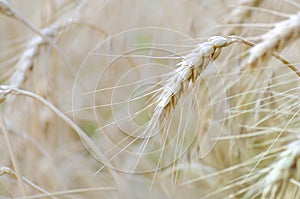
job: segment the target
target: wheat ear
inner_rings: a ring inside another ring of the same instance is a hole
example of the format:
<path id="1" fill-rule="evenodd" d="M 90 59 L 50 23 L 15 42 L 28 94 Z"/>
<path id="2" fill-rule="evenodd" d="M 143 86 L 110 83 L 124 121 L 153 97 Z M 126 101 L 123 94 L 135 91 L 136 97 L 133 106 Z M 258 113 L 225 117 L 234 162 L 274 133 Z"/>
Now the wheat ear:
<path id="1" fill-rule="evenodd" d="M 6 0 L 0 0 L 0 13 L 6 16 L 14 19 L 20 22 L 26 26 L 34 32 L 39 35 L 46 41 L 52 45 L 58 52 L 61 52 L 60 48 L 49 38 L 44 35 L 35 27 L 28 21 L 18 12 L 10 6 L 9 2 Z"/>
<path id="2" fill-rule="evenodd" d="M 45 42 L 49 43 L 61 56 L 65 62 L 65 63 L 71 67 L 73 67 L 72 63 L 70 62 L 68 58 L 59 46 L 50 38 L 45 35 L 36 27 L 32 24 L 16 10 L 11 7 L 7 0 L 0 0 L 0 13 L 11 18 L 16 20 L 22 24 L 41 37 L 44 41 Z"/>
<path id="3" fill-rule="evenodd" d="M 169 112 L 177 103 L 180 97 L 189 87 L 195 83 L 202 73 L 211 62 L 217 59 L 220 54 L 223 47 L 227 47 L 233 43 L 239 43 L 250 46 L 254 49 L 255 44 L 241 37 L 237 36 L 230 36 L 226 37 L 220 36 L 212 36 L 205 42 L 200 44 L 190 53 L 183 57 L 182 61 L 176 65 L 179 66 L 165 78 L 160 84 L 165 85 L 160 89 L 158 89 L 153 98 L 157 105 L 155 106 L 153 117 L 161 119 L 168 116 Z M 275 53 L 270 53 L 271 55 L 290 67 L 290 68 L 295 69 L 289 62 Z"/>
<path id="4" fill-rule="evenodd" d="M 281 198 L 284 196 L 279 196 L 280 194 L 284 194 L 293 172 L 297 160 L 300 156 L 300 141 L 295 141 L 285 146 L 284 145 L 284 150 L 278 156 L 277 160 L 274 162 L 267 168 L 261 173 L 268 173 L 262 179 L 257 182 L 255 187 L 247 192 L 244 196 L 244 198 L 248 198 L 255 195 L 261 195 L 261 198 L 266 199 L 270 199 Z"/>
<path id="5" fill-rule="evenodd" d="M 217 59 L 221 52 L 222 48 L 230 45 L 235 42 L 238 42 L 238 39 L 233 38 L 229 37 L 216 36 L 212 36 L 205 42 L 200 44 L 190 53 L 185 56 L 181 62 L 177 65 L 178 67 L 165 78 L 162 82 L 163 87 L 158 90 L 154 97 L 154 101 L 157 104 L 154 110 L 153 117 L 157 119 L 163 119 L 167 117 L 172 107 L 176 105 L 180 97 L 190 86 L 194 84 L 208 65 L 208 64 Z"/>
<path id="6" fill-rule="evenodd" d="M 20 88 L 20 87 L 24 82 L 26 78 L 27 73 L 32 69 L 34 60 L 39 51 L 38 51 L 41 46 L 44 45 L 48 43 L 45 39 L 38 35 L 34 38 L 28 43 L 26 48 L 21 57 L 15 66 L 16 68 L 15 72 L 12 74 L 9 80 L 9 84 L 13 87 L 16 88 Z M 65 20 L 63 21 L 59 21 L 45 28 L 41 31 L 42 34 L 49 38 L 53 39 L 59 34 L 60 30 L 64 28 L 67 24 L 71 23 L 71 21 L 69 20 Z"/>
<path id="7" fill-rule="evenodd" d="M 300 12 L 296 13 L 298 14 L 292 15 L 289 18 L 289 19 L 279 22 L 274 25 L 274 28 L 269 31 L 263 35 L 258 38 L 262 41 L 261 42 L 257 44 L 252 48 L 249 51 L 249 56 L 247 62 L 249 64 L 252 66 L 255 66 L 259 60 L 263 59 L 267 55 L 273 52 L 280 51 L 290 44 L 293 40 L 298 38 L 300 34 Z"/>
<path id="8" fill-rule="evenodd" d="M 14 13 L 11 9 L 7 0 L 0 0 L 0 13 L 9 17 L 13 17 L 14 15 Z"/>
<path id="9" fill-rule="evenodd" d="M 289 144 L 287 150 L 283 152 L 279 155 L 279 159 L 273 164 L 271 166 L 272 169 L 268 174 L 263 180 L 265 181 L 265 186 L 262 193 L 262 198 L 275 198 L 276 194 L 279 190 L 280 189 L 285 189 L 284 185 L 288 182 L 290 177 L 292 168 L 300 154 L 300 148 L 299 146 L 300 142 L 296 141 Z"/>

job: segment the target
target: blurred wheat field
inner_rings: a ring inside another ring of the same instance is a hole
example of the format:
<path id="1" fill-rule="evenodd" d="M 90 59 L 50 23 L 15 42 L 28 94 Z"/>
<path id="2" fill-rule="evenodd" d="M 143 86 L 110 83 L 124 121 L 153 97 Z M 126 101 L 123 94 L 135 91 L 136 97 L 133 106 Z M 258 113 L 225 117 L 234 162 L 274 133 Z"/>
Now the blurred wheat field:
<path id="1" fill-rule="evenodd" d="M 93 1 L 75 0 L 0 0 L 0 87 L 1 101 L 0 124 L 0 198 L 185 198 L 300 198 L 299 188 L 300 184 L 299 98 L 300 58 L 299 38 L 300 34 L 300 0 L 238 0 L 234 1 L 218 0 L 155 0 L 151 1 L 143 0 L 97 0 Z"/>

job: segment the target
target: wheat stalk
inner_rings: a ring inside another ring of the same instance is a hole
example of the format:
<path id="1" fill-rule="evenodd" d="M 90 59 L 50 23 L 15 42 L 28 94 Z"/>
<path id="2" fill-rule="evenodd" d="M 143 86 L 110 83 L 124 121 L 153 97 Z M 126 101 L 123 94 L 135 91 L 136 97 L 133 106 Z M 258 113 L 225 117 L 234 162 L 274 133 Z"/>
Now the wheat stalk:
<path id="1" fill-rule="evenodd" d="M 9 95 L 19 95 L 28 97 L 36 100 L 48 108 L 72 128 L 78 135 L 82 140 L 87 149 L 88 149 L 95 158 L 110 168 L 111 173 L 114 177 L 120 181 L 119 176 L 120 176 L 117 172 L 112 169 L 113 167 L 110 162 L 104 154 L 87 135 L 80 127 L 52 104 L 40 96 L 31 92 L 5 85 L 1 85 L 0 88 L 0 95 L 2 99 L 4 99 Z"/>
<path id="2" fill-rule="evenodd" d="M 40 187 L 26 178 L 22 176 L 22 180 L 28 185 L 34 189 L 38 190 L 41 193 L 46 194 L 50 197 L 54 199 L 56 199 L 56 197 L 52 195 L 50 195 L 50 193 Z M 0 170 L 0 176 L 5 175 L 7 175 L 12 176 L 12 177 L 17 179 L 18 178 L 15 171 L 14 172 L 11 168 L 5 167 L 1 167 Z"/>
<path id="3" fill-rule="evenodd" d="M 15 198 L 18 199 L 38 199 L 47 197 L 56 198 L 55 196 L 61 197 L 65 195 L 66 196 L 73 194 L 79 193 L 90 192 L 109 191 L 113 192 L 117 191 L 115 187 L 94 187 L 90 188 L 85 188 L 62 191 L 47 193 L 42 194 L 38 194 L 30 196 L 23 198 Z"/>
<path id="4" fill-rule="evenodd" d="M 4 119 L 2 112 L 0 112 L 0 124 L 4 137 L 9 153 L 12 164 L 16 172 L 16 176 L 21 193 L 24 198 L 26 195 L 25 187 L 23 181 L 22 177 L 21 176 L 20 167 L 18 163 L 17 157 L 14 151 L 11 139 L 5 122 Z"/>

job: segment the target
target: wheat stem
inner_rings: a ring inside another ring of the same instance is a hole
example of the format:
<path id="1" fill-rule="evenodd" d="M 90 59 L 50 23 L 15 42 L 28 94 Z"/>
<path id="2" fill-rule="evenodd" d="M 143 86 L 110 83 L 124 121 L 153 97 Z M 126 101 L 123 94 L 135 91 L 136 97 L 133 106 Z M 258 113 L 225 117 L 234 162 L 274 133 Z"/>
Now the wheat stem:
<path id="1" fill-rule="evenodd" d="M 28 185 L 33 188 L 37 190 L 42 193 L 46 194 L 50 194 L 50 193 L 40 187 L 32 182 L 26 178 L 22 176 L 23 181 Z M 9 175 L 17 179 L 17 177 L 16 172 L 11 169 L 7 167 L 1 167 L 0 170 L 0 176 L 3 175 Z M 49 197 L 52 197 L 50 198 L 56 199 L 56 197 L 49 195 Z"/>
<path id="2" fill-rule="evenodd" d="M 21 199 L 32 199 L 48 197 L 60 196 L 70 194 L 82 193 L 87 192 L 105 191 L 116 191 L 116 188 L 114 187 L 94 187 L 90 188 L 84 188 L 71 190 L 61 191 L 49 193 L 34 195 L 23 198 Z"/>
<path id="3" fill-rule="evenodd" d="M 20 170 L 18 163 L 17 157 L 16 157 L 8 131 L 3 117 L 2 110 L 0 113 L 0 123 L 2 131 L 8 150 L 12 163 L 13 166 L 16 174 L 16 176 L 21 193 L 24 198 L 26 195 L 26 193 L 23 181 Z"/>
<path id="4" fill-rule="evenodd" d="M 105 165 L 110 168 L 114 168 L 104 154 L 87 135 L 81 128 L 52 104 L 40 96 L 31 92 L 15 88 L 14 88 L 10 86 L 1 85 L 0 88 L 0 95 L 3 99 L 4 98 L 8 95 L 20 95 L 32 98 L 32 99 L 36 100 L 48 108 L 54 113 L 71 127 L 78 135 L 82 140 L 85 147 L 90 151 L 92 155 L 94 155 L 96 159 Z M 120 181 L 119 177 L 120 178 L 118 173 L 112 169 L 110 169 L 111 172 L 114 177 Z"/>

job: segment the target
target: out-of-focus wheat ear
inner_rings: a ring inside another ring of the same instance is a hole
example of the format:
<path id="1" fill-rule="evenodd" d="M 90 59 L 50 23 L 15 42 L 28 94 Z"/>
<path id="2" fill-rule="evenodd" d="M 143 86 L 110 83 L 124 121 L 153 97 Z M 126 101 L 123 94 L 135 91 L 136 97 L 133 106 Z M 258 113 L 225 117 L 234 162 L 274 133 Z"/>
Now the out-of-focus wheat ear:
<path id="1" fill-rule="evenodd" d="M 47 40 L 46 42 L 41 36 L 37 35 L 27 44 L 26 48 L 20 58 L 15 67 L 15 71 L 11 76 L 8 81 L 9 85 L 10 85 L 15 88 L 20 88 L 23 83 L 25 82 L 27 73 L 33 68 L 34 58 L 38 55 L 39 49 L 41 46 L 47 44 Z M 65 20 L 63 21 L 59 21 L 45 28 L 41 31 L 43 35 L 53 39 L 59 34 L 60 30 L 64 28 L 67 24 L 71 23 L 71 21 L 69 20 Z"/>
<path id="2" fill-rule="evenodd" d="M 153 117 L 154 121 L 160 120 L 164 120 L 168 115 L 170 110 L 175 107 L 179 99 L 184 92 L 194 85 L 208 65 L 208 64 L 217 59 L 220 54 L 222 48 L 230 45 L 235 42 L 238 42 L 238 40 L 234 38 L 218 36 L 214 36 L 209 38 L 206 42 L 200 44 L 190 53 L 186 55 L 178 65 L 178 67 L 165 78 L 161 83 L 163 87 L 157 91 L 153 100 L 157 104 L 154 110 Z"/>
<path id="3" fill-rule="evenodd" d="M 283 147 L 286 148 L 279 154 L 277 160 L 270 165 L 265 169 L 268 169 L 264 172 L 268 173 L 256 183 L 256 186 L 249 190 L 244 196 L 244 198 L 248 198 L 255 195 L 260 195 L 264 199 L 287 198 L 283 196 L 289 195 L 286 192 L 289 181 L 291 179 L 295 169 L 295 166 L 300 156 L 300 141 L 295 141 Z"/>
<path id="4" fill-rule="evenodd" d="M 299 38 L 300 34 L 300 12 L 296 13 L 298 14 L 292 15 L 291 15 L 289 19 L 274 24 L 274 28 L 269 31 L 261 36 L 259 38 L 261 42 L 257 44 L 249 50 L 249 56 L 247 60 L 247 63 L 252 66 L 256 65 L 258 61 L 263 59 L 267 56 L 265 55 L 269 55 L 273 52 L 276 52 L 281 51 L 286 47 L 293 41 Z"/>
<path id="5" fill-rule="evenodd" d="M 0 0 L 0 13 L 9 17 L 13 17 L 14 15 L 14 13 L 11 9 L 7 0 Z"/>
<path id="6" fill-rule="evenodd" d="M 276 194 L 276 193 L 280 191 L 280 189 L 285 190 L 285 186 L 288 182 L 290 178 L 291 173 L 293 172 L 293 168 L 297 160 L 300 156 L 300 148 L 299 146 L 300 142 L 296 141 L 289 144 L 286 150 L 281 153 L 280 154 L 277 161 L 271 165 L 272 169 L 268 174 L 263 180 L 265 181 L 265 186 L 262 193 L 262 198 L 275 198 Z"/>
<path id="7" fill-rule="evenodd" d="M 270 52 L 271 57 L 272 56 L 281 62 L 285 65 L 289 67 L 296 75 L 300 77 L 300 71 L 293 65 L 287 60 L 279 55 L 278 53 L 274 52 Z M 235 39 L 241 43 L 252 47 L 256 45 L 256 44 L 242 37 L 234 35 L 228 37 L 233 38 Z M 249 64 L 246 62 L 245 62 L 246 63 L 245 65 Z"/>
<path id="8" fill-rule="evenodd" d="M 4 15 L 12 18 L 22 23 L 29 28 L 34 32 L 41 36 L 44 40 L 50 43 L 54 48 L 58 48 L 57 47 L 53 41 L 49 38 L 44 35 L 28 21 L 16 10 L 12 8 L 7 0 L 0 0 L 0 13 Z"/>
<path id="9" fill-rule="evenodd" d="M 233 9 L 226 18 L 225 22 L 223 23 L 228 24 L 242 24 L 247 18 L 251 17 L 252 11 L 253 10 L 242 8 L 242 6 L 246 6 L 257 7 L 265 0 L 241 0 L 237 2 L 237 8 Z M 240 27 L 232 27 L 228 29 L 224 29 L 223 34 L 224 35 L 230 35 L 239 34 L 240 32 Z"/>
<path id="10" fill-rule="evenodd" d="M 73 65 L 72 64 L 67 57 L 60 47 L 50 38 L 43 34 L 43 32 L 41 31 L 31 23 L 20 13 L 18 11 L 11 7 L 7 0 L 0 0 L 0 13 L 7 16 L 12 18 L 24 25 L 32 31 L 38 35 L 46 42 L 50 44 L 61 56 L 67 65 L 68 65 L 72 68 Z M 83 2 L 78 3 L 81 5 Z"/>

